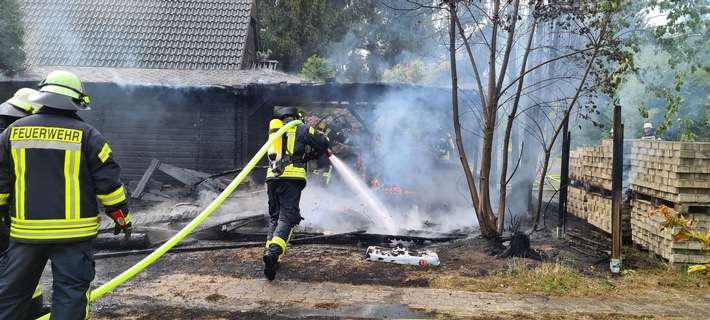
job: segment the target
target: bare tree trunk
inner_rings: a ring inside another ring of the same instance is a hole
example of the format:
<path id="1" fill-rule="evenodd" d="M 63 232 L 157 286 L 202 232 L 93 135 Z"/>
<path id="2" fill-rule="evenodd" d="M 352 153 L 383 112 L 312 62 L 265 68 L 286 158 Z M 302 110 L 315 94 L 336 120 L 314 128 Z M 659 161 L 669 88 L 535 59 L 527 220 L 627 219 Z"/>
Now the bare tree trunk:
<path id="1" fill-rule="evenodd" d="M 540 177 L 539 184 L 537 204 L 534 224 L 531 231 L 537 231 L 539 225 L 542 207 L 542 200 L 544 185 L 544 181 L 548 168 L 550 155 L 555 142 L 577 101 L 582 92 L 587 78 L 598 54 L 600 49 L 600 44 L 596 43 L 594 47 L 594 51 L 589 58 L 589 60 L 583 76 L 573 98 L 564 113 L 561 122 L 556 129 L 548 145 L 545 149 L 545 158 Z M 604 35 L 606 30 L 606 25 L 604 25 L 601 30 L 601 35 L 598 39 L 604 39 Z"/>
<path id="2" fill-rule="evenodd" d="M 482 236 L 484 233 L 484 228 L 486 229 L 486 233 L 488 236 L 483 235 L 487 239 L 491 239 L 497 236 L 496 226 L 490 200 L 490 183 L 489 179 L 491 172 L 493 133 L 495 121 L 487 118 L 484 123 L 483 132 L 483 142 L 481 156 L 480 189 L 480 203 L 478 209 L 478 216 L 481 223 L 481 228 Z"/>
<path id="3" fill-rule="evenodd" d="M 491 233 L 481 219 L 481 216 L 478 210 L 481 202 L 479 198 L 472 171 L 469 165 L 467 157 L 463 146 L 459 113 L 458 94 L 458 81 L 456 67 L 456 48 L 455 43 L 456 21 L 456 7 L 455 2 L 449 2 L 450 24 L 450 54 L 452 82 L 452 101 L 454 128 L 456 139 L 456 143 L 460 158 L 464 171 L 473 203 L 481 228 L 482 236 L 487 239 L 492 238 Z"/>
<path id="4" fill-rule="evenodd" d="M 480 194 L 479 219 L 483 221 L 487 224 L 487 228 L 493 229 L 493 233 L 497 235 L 495 220 L 491 204 L 490 193 L 490 185 L 491 167 L 493 150 L 494 133 L 497 116 L 499 97 L 499 92 L 496 79 L 496 66 L 498 39 L 498 29 L 500 25 L 500 18 L 497 14 L 500 7 L 500 0 L 494 0 L 492 11 L 495 15 L 492 21 L 490 38 L 489 39 L 491 48 L 488 60 L 488 72 L 487 103 L 483 105 L 483 141 L 481 155 Z"/>
<path id="5" fill-rule="evenodd" d="M 525 77 L 527 62 L 527 58 L 529 55 L 537 19 L 533 19 L 533 29 L 532 27 L 528 40 L 525 53 L 520 66 L 520 75 L 517 80 L 518 85 L 513 105 L 509 114 L 507 123 L 505 128 L 505 132 L 503 140 L 503 146 L 502 161 L 500 179 L 500 194 L 498 210 L 497 230 L 499 234 L 503 232 L 507 196 L 508 175 L 507 171 L 508 167 L 508 162 L 510 139 L 512 129 L 517 112 Z M 518 14 L 519 0 L 515 0 L 513 14 L 512 12 L 513 19 L 511 29 L 511 39 L 514 32 Z"/>
<path id="6" fill-rule="evenodd" d="M 475 185 L 471 172 L 463 150 L 459 149 L 462 161 L 471 192 L 482 236 L 486 239 L 496 239 L 498 235 L 496 231 L 495 218 L 492 211 L 490 200 L 489 180 L 493 130 L 495 126 L 495 112 L 493 112 L 493 121 L 490 120 L 491 112 L 487 112 L 488 104 L 483 94 L 483 88 L 478 71 L 477 65 L 472 53 L 470 46 L 464 33 L 464 29 L 461 25 L 452 2 L 450 4 L 452 23 L 451 30 L 455 30 L 454 24 L 457 26 L 473 68 L 479 90 L 479 94 L 483 111 L 483 126 L 482 130 L 483 136 L 481 144 L 480 159 L 481 159 L 479 180 L 480 196 L 477 194 Z M 454 38 L 451 38 L 451 46 L 452 74 L 454 77 L 455 55 Z M 454 111 L 455 121 L 459 120 L 458 105 L 456 103 Z M 457 132 L 457 147 L 462 148 L 460 140 L 460 129 Z M 455 122 L 455 129 L 457 125 Z"/>

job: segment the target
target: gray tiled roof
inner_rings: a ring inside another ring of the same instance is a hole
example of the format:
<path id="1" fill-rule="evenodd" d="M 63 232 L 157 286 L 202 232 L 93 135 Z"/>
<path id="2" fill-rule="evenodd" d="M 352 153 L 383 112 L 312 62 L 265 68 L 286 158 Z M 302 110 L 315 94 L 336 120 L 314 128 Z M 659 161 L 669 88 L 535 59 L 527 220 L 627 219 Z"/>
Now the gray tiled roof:
<path id="1" fill-rule="evenodd" d="M 240 69 L 250 28 L 253 0 L 32 0 L 24 0 L 26 31 L 25 46 L 29 68 L 53 65 L 128 68 L 168 69 Z"/>
<path id="2" fill-rule="evenodd" d="M 209 86 L 213 85 L 230 86 L 239 86 L 254 83 L 272 84 L 277 83 L 310 83 L 309 81 L 279 71 L 268 69 L 232 70 L 193 70 L 161 69 L 120 68 L 90 67 L 46 66 L 33 68 L 13 77 L 7 78 L 0 75 L 0 82 L 7 81 L 34 81 L 38 83 L 51 72 L 57 70 L 69 71 L 77 75 L 83 82 L 128 84 L 133 85 L 163 85 L 186 86 Z"/>

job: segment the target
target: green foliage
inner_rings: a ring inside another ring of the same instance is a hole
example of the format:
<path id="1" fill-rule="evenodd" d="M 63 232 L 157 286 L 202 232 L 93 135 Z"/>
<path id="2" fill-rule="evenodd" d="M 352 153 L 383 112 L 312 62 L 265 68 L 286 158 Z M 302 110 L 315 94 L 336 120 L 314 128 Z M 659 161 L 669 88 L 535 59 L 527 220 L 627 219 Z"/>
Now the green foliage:
<path id="1" fill-rule="evenodd" d="M 261 60 L 265 60 L 269 59 L 270 55 L 273 53 L 272 50 L 268 49 L 267 50 L 261 51 L 256 51 L 256 57 Z"/>
<path id="2" fill-rule="evenodd" d="M 698 141 L 710 141 L 710 133 L 707 128 L 707 90 L 710 85 L 708 74 L 710 70 L 710 44 L 707 40 L 710 35 L 710 8 L 706 0 L 653 0 L 649 1 L 627 1 L 624 6 L 632 17 L 636 17 L 626 44 L 629 52 L 634 54 L 638 66 L 627 80 L 636 81 L 643 87 L 643 91 L 620 92 L 620 96 L 643 96 L 637 108 L 643 119 L 639 121 L 651 121 L 657 128 L 657 133 L 663 133 L 665 140 Z M 655 15 L 659 15 L 658 10 L 668 16 L 650 20 Z"/>
<path id="3" fill-rule="evenodd" d="M 426 65 L 420 60 L 415 60 L 408 64 L 398 64 L 391 68 L 385 69 L 382 78 L 382 82 L 387 83 L 425 84 L 429 82 L 434 77 L 438 76 L 443 73 L 450 70 L 449 64 L 445 62 L 437 64 L 430 64 Z"/>
<path id="4" fill-rule="evenodd" d="M 0 28 L 0 73 L 7 75 L 13 75 L 23 70 L 26 56 L 22 48 L 24 44 L 23 38 L 24 36 L 24 26 L 22 22 L 23 13 L 20 1 L 16 0 L 0 0 Z"/>
<path id="5" fill-rule="evenodd" d="M 675 215 L 664 205 L 660 205 L 658 209 L 649 212 L 649 216 L 656 214 L 662 214 L 666 220 L 661 223 L 661 231 L 669 228 L 675 231 L 673 235 L 674 241 L 687 241 L 692 239 L 701 242 L 701 251 L 706 252 L 710 251 L 710 232 L 706 234 L 698 232 L 692 221 L 688 221 L 682 214 Z M 697 272 L 710 276 L 710 258 L 705 262 L 707 263 L 691 266 L 689 267 L 687 272 L 690 274 Z"/>
<path id="6" fill-rule="evenodd" d="M 300 70 L 307 59 L 315 54 L 319 56 L 329 58 L 338 67 L 339 75 L 350 81 L 379 81 L 384 68 L 394 65 L 405 56 L 421 57 L 430 53 L 431 49 L 422 35 L 431 35 L 433 28 L 428 16 L 408 16 L 406 11 L 393 8 L 379 0 L 261 0 L 256 3 L 259 10 L 259 22 L 261 26 L 262 47 L 271 48 L 274 52 L 271 58 L 279 61 L 286 72 Z"/>
<path id="7" fill-rule="evenodd" d="M 333 79 L 336 74 L 336 69 L 332 66 L 332 62 L 328 59 L 323 58 L 316 55 L 313 55 L 307 59 L 299 75 L 301 77 L 312 81 L 319 82 L 324 82 L 328 79 Z"/>

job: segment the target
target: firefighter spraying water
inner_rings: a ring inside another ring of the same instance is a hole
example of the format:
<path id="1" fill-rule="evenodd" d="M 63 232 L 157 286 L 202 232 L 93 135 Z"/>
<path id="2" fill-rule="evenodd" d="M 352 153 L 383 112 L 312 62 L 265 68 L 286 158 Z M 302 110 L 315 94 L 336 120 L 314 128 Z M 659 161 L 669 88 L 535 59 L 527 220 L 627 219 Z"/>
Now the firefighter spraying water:
<path id="1" fill-rule="evenodd" d="M 306 166 L 309 161 L 314 160 L 324 154 L 331 156 L 329 139 L 321 132 L 306 124 L 300 123 L 287 131 L 278 142 L 273 144 L 268 154 L 270 168 L 267 172 L 267 187 L 269 222 L 265 249 L 262 257 L 265 265 L 264 271 L 265 277 L 269 280 L 274 280 L 279 263 L 285 253 L 293 231 L 303 218 L 300 212 L 301 191 L 306 187 Z M 285 107 L 275 112 L 270 123 L 269 135 L 271 139 L 285 124 L 294 121 L 300 121 L 304 118 L 296 107 Z"/>

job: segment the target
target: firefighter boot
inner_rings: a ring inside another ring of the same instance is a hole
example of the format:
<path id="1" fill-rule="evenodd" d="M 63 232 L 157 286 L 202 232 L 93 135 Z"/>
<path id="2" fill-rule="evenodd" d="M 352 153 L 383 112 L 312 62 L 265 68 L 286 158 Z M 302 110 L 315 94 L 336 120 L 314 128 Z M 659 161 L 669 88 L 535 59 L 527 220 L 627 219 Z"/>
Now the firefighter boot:
<path id="1" fill-rule="evenodd" d="M 265 264 L 264 270 L 264 274 L 266 278 L 270 281 L 274 280 L 276 275 L 276 271 L 278 266 L 278 255 L 266 248 L 263 255 L 264 266 Z"/>

